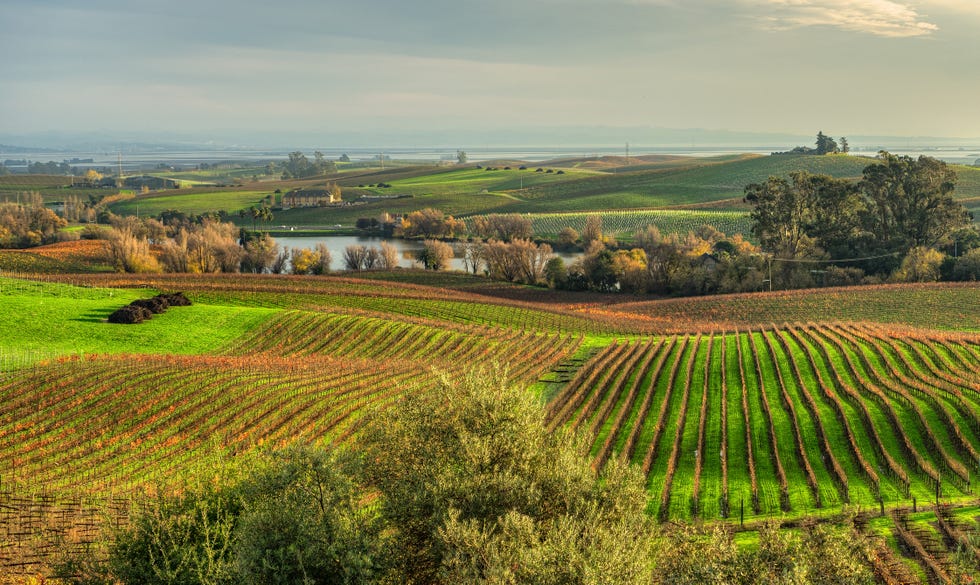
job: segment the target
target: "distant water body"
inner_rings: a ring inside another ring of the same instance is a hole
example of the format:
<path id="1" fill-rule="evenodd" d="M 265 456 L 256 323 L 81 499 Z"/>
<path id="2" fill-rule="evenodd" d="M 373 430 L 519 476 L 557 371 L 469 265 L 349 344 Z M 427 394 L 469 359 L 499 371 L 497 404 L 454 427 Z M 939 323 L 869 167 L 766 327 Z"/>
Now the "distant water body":
<path id="1" fill-rule="evenodd" d="M 188 148 L 187 150 L 173 150 L 122 152 L 121 161 L 124 170 L 147 169 L 158 164 L 186 167 L 202 163 L 279 161 L 286 159 L 290 149 L 236 149 L 214 150 Z M 626 156 L 626 148 L 549 147 L 467 148 L 468 161 L 476 163 L 491 160 L 520 160 L 530 162 L 538 162 L 557 159 L 610 156 Z M 433 163 L 456 160 L 456 148 L 325 148 L 319 149 L 328 160 L 335 160 L 346 154 L 355 162 L 377 160 L 383 155 L 387 159 Z M 915 156 L 928 155 L 951 163 L 973 165 L 980 156 L 980 145 L 922 148 L 906 145 L 855 145 L 854 155 L 874 156 L 882 148 L 895 154 Z M 629 156 L 658 155 L 671 155 L 705 157 L 738 154 L 769 154 L 775 151 L 784 151 L 793 147 L 785 145 L 755 146 L 657 147 L 638 146 L 630 146 Z M 92 163 L 73 163 L 77 166 L 116 167 L 120 162 L 120 152 L 68 152 L 5 153 L 0 150 L 0 162 L 7 159 L 43 162 L 77 159 L 92 159 Z M 313 149 L 302 149 L 308 157 L 312 157 Z"/>

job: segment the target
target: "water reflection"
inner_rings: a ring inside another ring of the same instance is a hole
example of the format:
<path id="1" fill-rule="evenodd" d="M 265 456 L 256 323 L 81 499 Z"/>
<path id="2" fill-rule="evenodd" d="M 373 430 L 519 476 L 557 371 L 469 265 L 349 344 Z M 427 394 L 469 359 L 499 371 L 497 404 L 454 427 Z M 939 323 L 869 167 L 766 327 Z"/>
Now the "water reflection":
<path id="1" fill-rule="evenodd" d="M 331 270 L 343 270 L 343 257 L 346 246 L 359 245 L 380 248 L 381 242 L 387 242 L 397 248 L 400 260 L 399 266 L 405 268 L 421 267 L 415 260 L 416 252 L 424 247 L 420 240 L 387 239 L 379 237 L 359 236 L 336 236 L 303 236 L 297 237 L 287 236 L 274 238 L 280 246 L 287 246 L 291 248 L 312 248 L 320 243 L 325 243 L 332 256 Z M 460 244 L 452 243 L 455 255 L 451 262 L 451 270 L 465 271 Z M 580 253 L 562 253 L 557 254 L 568 263 L 579 257 Z"/>

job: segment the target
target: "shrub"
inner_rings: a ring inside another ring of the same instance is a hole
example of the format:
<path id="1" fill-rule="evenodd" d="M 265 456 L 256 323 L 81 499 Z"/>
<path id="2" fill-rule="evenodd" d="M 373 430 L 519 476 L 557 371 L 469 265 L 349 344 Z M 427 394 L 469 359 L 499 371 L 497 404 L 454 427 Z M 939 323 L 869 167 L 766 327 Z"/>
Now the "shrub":
<path id="1" fill-rule="evenodd" d="M 824 275 L 824 284 L 827 286 L 850 286 L 860 284 L 865 275 L 862 269 L 855 267 L 846 267 L 830 266 L 826 271 Z"/>
<path id="2" fill-rule="evenodd" d="M 144 308 L 155 314 L 160 314 L 165 312 L 170 306 L 168 301 L 160 296 L 156 296 L 148 299 L 139 299 L 130 303 L 130 306 Z"/>
<path id="3" fill-rule="evenodd" d="M 579 238 L 579 234 L 573 227 L 565 226 L 558 234 L 558 244 L 559 248 L 566 249 L 574 247 Z"/>
<path id="4" fill-rule="evenodd" d="M 910 250 L 899 267 L 892 275 L 890 280 L 897 282 L 929 282 L 938 280 L 940 275 L 940 269 L 943 259 L 942 253 L 930 248 L 920 246 Z"/>
<path id="5" fill-rule="evenodd" d="M 174 293 L 166 293 L 157 296 L 161 298 L 165 299 L 170 306 L 189 306 L 193 303 L 187 298 L 183 292 L 178 292 Z"/>
<path id="6" fill-rule="evenodd" d="M 128 305 L 113 312 L 108 318 L 108 322 L 120 324 L 137 324 L 152 318 L 152 313 L 147 307 Z"/>
<path id="7" fill-rule="evenodd" d="M 980 248 L 976 248 L 968 252 L 956 260 L 953 270 L 953 276 L 955 280 L 970 281 L 980 280 Z"/>

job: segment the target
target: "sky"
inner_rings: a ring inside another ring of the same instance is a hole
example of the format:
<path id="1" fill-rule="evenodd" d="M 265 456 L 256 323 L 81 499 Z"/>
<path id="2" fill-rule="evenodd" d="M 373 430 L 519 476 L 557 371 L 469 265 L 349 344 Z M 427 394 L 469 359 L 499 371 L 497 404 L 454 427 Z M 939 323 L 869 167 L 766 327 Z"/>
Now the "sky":
<path id="1" fill-rule="evenodd" d="M 623 129 L 625 140 L 650 138 L 634 129 L 674 128 L 813 135 L 818 129 L 833 135 L 980 137 L 980 0 L 343 0 L 195 0 L 0 0 L 0 135 L 64 132 L 256 137 L 295 133 L 340 137 L 425 135 L 475 143 L 510 130 L 577 128 Z"/>

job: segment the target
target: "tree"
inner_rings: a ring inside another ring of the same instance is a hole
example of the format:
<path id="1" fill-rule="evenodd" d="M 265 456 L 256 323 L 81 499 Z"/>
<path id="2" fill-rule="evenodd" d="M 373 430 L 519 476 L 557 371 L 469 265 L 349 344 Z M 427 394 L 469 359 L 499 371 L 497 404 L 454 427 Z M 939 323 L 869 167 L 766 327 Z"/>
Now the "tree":
<path id="1" fill-rule="evenodd" d="M 124 527 L 117 530 L 104 559 L 90 554 L 71 559 L 58 571 L 71 577 L 69 583 L 122 583 L 126 585 L 201 585 L 291 583 L 315 583 L 329 585 L 377 585 L 385 569 L 381 552 L 386 539 L 381 532 L 382 520 L 370 506 L 363 506 L 359 460 L 350 453 L 294 448 L 270 454 L 249 454 L 221 460 L 178 478 L 173 488 L 158 487 L 133 513 Z"/>
<path id="2" fill-rule="evenodd" d="M 581 269 L 587 288 L 601 292 L 611 292 L 615 290 L 618 279 L 613 262 L 614 254 L 600 245 L 592 245 L 587 251 L 581 262 Z"/>
<path id="3" fill-rule="evenodd" d="M 342 452 L 327 453 L 302 447 L 267 456 L 258 462 L 257 469 L 237 488 L 245 505 L 236 523 L 233 552 L 236 574 L 245 585 L 262 585 L 270 583 L 314 583 L 328 585 L 344 585 L 376 583 L 383 569 L 380 552 L 383 541 L 381 519 L 370 507 L 362 505 L 363 494 L 357 480 L 360 464 L 356 456 Z"/>
<path id="4" fill-rule="evenodd" d="M 587 216 L 585 225 L 581 234 L 582 246 L 588 248 L 591 243 L 596 241 L 600 242 L 603 240 L 602 225 L 602 217 L 596 214 Z"/>
<path id="5" fill-rule="evenodd" d="M 351 160 L 348 154 L 344 153 L 339 157 L 338 161 L 341 162 L 345 163 L 349 163 L 352 161 Z"/>
<path id="6" fill-rule="evenodd" d="M 816 145 L 816 155 L 822 155 L 831 154 L 839 152 L 838 145 L 834 139 L 825 135 L 822 131 L 819 131 L 817 136 Z"/>
<path id="7" fill-rule="evenodd" d="M 629 251 L 619 250 L 613 255 L 612 266 L 621 290 L 625 292 L 641 293 L 646 291 L 648 278 L 647 265 L 647 257 L 645 251 L 640 248 L 635 248 Z"/>
<path id="8" fill-rule="evenodd" d="M 572 227 L 567 226 L 562 228 L 558 234 L 558 247 L 561 249 L 566 249 L 573 248 L 579 238 L 578 232 Z"/>
<path id="9" fill-rule="evenodd" d="M 313 174 L 313 166 L 301 151 L 295 151 L 288 154 L 288 159 L 284 164 L 284 170 L 283 174 L 284 178 L 296 178 L 309 176 Z"/>
<path id="10" fill-rule="evenodd" d="M 330 203 L 340 203 L 342 200 L 342 189 L 336 182 L 332 182 L 327 184 L 327 190 L 329 194 Z"/>
<path id="11" fill-rule="evenodd" d="M 636 470 L 613 459 L 600 479 L 582 454 L 582 445 L 565 431 L 548 432 L 543 425 L 543 414 L 534 394 L 508 385 L 506 371 L 477 371 L 454 378 L 444 377 L 437 392 L 406 392 L 395 407 L 380 411 L 363 437 L 367 477 L 380 493 L 379 507 L 392 528 L 387 558 L 392 562 L 392 582 L 424 584 L 477 583 L 650 583 L 652 577 L 647 559 L 653 529 L 643 510 L 647 497 L 642 479 Z"/>
<path id="12" fill-rule="evenodd" d="M 67 226 L 67 221 L 59 216 L 52 210 L 45 207 L 39 193 L 32 193 L 25 204 L 11 203 L 0 203 L 0 248 L 24 248 L 54 242 L 59 229 Z"/>
<path id="13" fill-rule="evenodd" d="M 492 214 L 471 218 L 471 233 L 485 239 L 496 239 L 504 241 L 510 241 L 516 239 L 529 239 L 533 234 L 531 221 L 528 217 L 516 214 Z"/>
<path id="14" fill-rule="evenodd" d="M 765 183 L 748 185 L 745 190 L 745 201 L 753 205 L 753 209 L 750 215 L 753 222 L 752 231 L 759 239 L 764 249 L 771 250 L 782 256 L 789 258 L 801 257 L 815 248 L 816 244 L 815 239 L 806 233 L 806 228 L 813 223 L 814 212 L 811 183 L 811 175 L 805 172 L 796 172 L 791 174 L 791 182 L 779 177 L 770 177 Z"/>
<path id="15" fill-rule="evenodd" d="M 432 208 L 426 208 L 421 210 L 411 212 L 401 222 L 401 234 L 407 237 L 440 238 L 451 238 L 465 229 L 465 223 L 450 216 L 446 216 L 443 212 Z"/>
<path id="16" fill-rule="evenodd" d="M 314 168 L 315 166 L 314 174 L 331 174 L 336 172 L 336 164 L 332 161 L 327 160 L 321 151 L 316 151 L 314 154 Z"/>
<path id="17" fill-rule="evenodd" d="M 864 168 L 861 188 L 868 202 L 870 212 L 866 218 L 867 228 L 879 241 L 885 243 L 886 251 L 904 253 L 917 246 L 933 247 L 939 245 L 955 230 L 968 225 L 972 218 L 963 206 L 952 198 L 956 182 L 956 174 L 943 161 L 921 155 L 918 159 L 907 156 L 898 156 L 882 151 L 878 157 L 878 162 Z"/>
<path id="18" fill-rule="evenodd" d="M 102 180 L 103 176 L 97 171 L 93 169 L 88 169 L 85 174 L 84 177 L 87 182 L 92 185 L 96 185 Z"/>
<path id="19" fill-rule="evenodd" d="M 456 155 L 457 163 L 461 165 L 466 164 L 468 160 L 468 156 L 466 152 L 462 150 L 457 150 Z"/>
<path id="20" fill-rule="evenodd" d="M 365 262 L 367 255 L 367 248 L 362 245 L 350 245 L 345 248 L 343 260 L 345 269 L 357 271 L 365 268 Z"/>
<path id="21" fill-rule="evenodd" d="M 564 260 L 559 256 L 554 256 L 546 262 L 544 270 L 544 276 L 549 286 L 553 288 L 564 288 L 566 284 L 568 273 Z"/>
<path id="22" fill-rule="evenodd" d="M 846 137 L 840 137 L 840 153 L 846 154 L 850 152 L 850 149 L 848 141 Z"/>
<path id="23" fill-rule="evenodd" d="M 150 249 L 149 243 L 146 238 L 136 235 L 128 228 L 118 229 L 114 228 L 109 232 L 108 243 L 108 252 L 110 260 L 117 271 L 131 273 L 154 273 L 163 271 L 161 265 Z"/>
<path id="24" fill-rule="evenodd" d="M 275 218 L 269 205 L 263 204 L 261 206 L 257 207 L 253 205 L 248 210 L 239 210 L 239 217 L 250 217 L 252 221 L 252 230 L 253 232 L 257 229 L 255 228 L 256 220 L 267 221 L 271 221 Z"/>
<path id="25" fill-rule="evenodd" d="M 336 166 L 334 162 L 326 160 L 323 154 L 318 151 L 314 155 L 314 161 L 312 162 L 300 151 L 295 151 L 288 154 L 288 159 L 284 164 L 284 170 L 283 174 L 284 178 L 304 178 L 324 174 L 328 174 L 336 172 Z"/>
<path id="26" fill-rule="evenodd" d="M 379 261 L 378 268 L 382 270 L 393 270 L 399 266 L 399 255 L 398 250 L 394 245 L 384 240 L 380 245 Z"/>
<path id="27" fill-rule="evenodd" d="M 324 262 L 320 251 L 306 248 L 295 248 L 290 251 L 290 263 L 292 267 L 292 272 L 299 275 L 323 273 Z M 329 267 L 329 259 L 325 264 Z"/>
<path id="28" fill-rule="evenodd" d="M 279 246 L 272 237 L 265 233 L 249 239 L 244 245 L 245 251 L 245 255 L 242 261 L 242 272 L 261 273 L 270 271 L 272 266 L 279 254 Z"/>
<path id="29" fill-rule="evenodd" d="M 896 282 L 932 282 L 939 279 L 941 266 L 943 261 L 943 255 L 934 249 L 923 247 L 916 247 L 909 251 L 898 268 L 890 279 Z"/>
<path id="30" fill-rule="evenodd" d="M 475 275 L 480 272 L 480 268 L 486 266 L 486 256 L 484 250 L 484 245 L 478 241 L 471 241 L 461 244 L 462 258 L 464 267 L 464 271 L 469 272 Z"/>
<path id="31" fill-rule="evenodd" d="M 452 247 L 447 243 L 436 240 L 425 240 L 423 243 L 423 248 L 416 252 L 416 259 L 425 269 L 432 270 L 444 270 L 449 268 L 450 262 L 454 255 Z"/>

